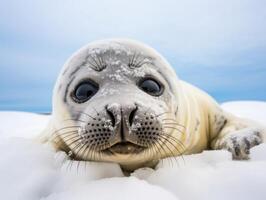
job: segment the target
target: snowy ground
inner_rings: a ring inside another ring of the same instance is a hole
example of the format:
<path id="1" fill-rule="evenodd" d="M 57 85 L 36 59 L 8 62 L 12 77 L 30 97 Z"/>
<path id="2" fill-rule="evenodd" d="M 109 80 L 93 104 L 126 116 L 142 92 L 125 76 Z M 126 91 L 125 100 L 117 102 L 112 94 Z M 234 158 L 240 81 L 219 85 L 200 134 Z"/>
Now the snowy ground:
<path id="1" fill-rule="evenodd" d="M 261 199 L 266 200 L 266 143 L 252 149 L 251 154 L 251 160 L 247 161 L 232 161 L 229 153 L 225 151 L 206 151 L 200 154 L 185 156 L 184 161 L 180 158 L 175 159 L 165 159 L 159 164 L 156 170 L 148 169 L 140 169 L 136 171 L 129 177 L 124 177 L 118 165 L 107 163 L 82 163 L 79 165 L 73 162 L 70 166 L 65 153 L 55 153 L 52 148 L 46 145 L 39 145 L 29 139 L 33 135 L 39 132 L 44 128 L 49 119 L 49 116 L 17 112 L 0 112 L 0 150 L 1 154 L 0 159 L 0 198 L 11 200 L 17 199 L 22 200 L 58 200 L 95 199 L 99 200 L 104 199 L 136 199 L 141 200 L 154 199 L 181 199 L 185 200 L 196 199 L 204 200 L 209 199 L 219 199 L 224 200 L 235 199 Z M 230 102 L 222 105 L 225 109 L 237 115 L 258 121 L 266 125 L 266 102 Z"/>

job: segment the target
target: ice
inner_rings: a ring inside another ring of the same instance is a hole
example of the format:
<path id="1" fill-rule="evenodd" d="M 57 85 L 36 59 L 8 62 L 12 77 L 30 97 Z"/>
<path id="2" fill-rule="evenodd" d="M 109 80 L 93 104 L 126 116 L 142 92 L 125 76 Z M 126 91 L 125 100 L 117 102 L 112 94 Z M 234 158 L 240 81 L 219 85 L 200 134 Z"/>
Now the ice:
<path id="1" fill-rule="evenodd" d="M 124 176 L 119 166 L 114 163 L 84 162 L 70 161 L 66 153 L 54 151 L 52 147 L 46 144 L 41 145 L 31 138 L 36 136 L 46 125 L 51 116 L 17 112 L 0 112 L 1 125 L 0 130 L 0 187 L 1 199 L 16 200 L 34 200 L 38 199 L 47 200 L 114 199 L 118 200 L 133 199 L 143 200 L 156 199 L 204 200 L 208 199 L 215 200 L 234 200 L 239 199 L 244 200 L 257 199 L 266 200 L 266 144 L 262 144 L 251 149 L 251 159 L 247 161 L 232 161 L 230 153 L 224 150 L 214 151 L 207 151 L 197 154 L 174 158 L 162 159 L 155 169 L 145 168 L 139 169 L 128 176 Z M 239 116 L 252 119 L 266 125 L 266 102 L 229 102 L 222 105 L 223 108 Z"/>

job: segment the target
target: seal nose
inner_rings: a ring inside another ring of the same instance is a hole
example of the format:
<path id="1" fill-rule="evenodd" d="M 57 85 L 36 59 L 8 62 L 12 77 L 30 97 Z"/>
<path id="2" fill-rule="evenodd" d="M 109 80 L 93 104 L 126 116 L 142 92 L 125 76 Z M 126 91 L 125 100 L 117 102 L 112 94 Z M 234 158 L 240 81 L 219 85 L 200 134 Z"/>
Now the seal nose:
<path id="1" fill-rule="evenodd" d="M 121 106 L 120 104 L 114 103 L 115 104 L 107 105 L 106 108 L 107 114 L 108 114 L 112 122 L 113 126 L 119 134 L 122 142 L 126 141 L 126 139 L 130 132 L 130 128 L 132 124 L 137 110 L 137 106 L 134 104 L 129 104 Z"/>
<path id="2" fill-rule="evenodd" d="M 129 104 L 121 106 L 120 104 L 114 103 L 106 106 L 106 110 L 112 122 L 113 127 L 114 126 L 118 124 L 123 123 L 124 119 L 126 121 L 128 121 L 130 127 L 132 125 L 137 109 L 138 109 L 136 104 Z"/>
<path id="3" fill-rule="evenodd" d="M 121 109 L 119 105 L 117 104 L 113 104 L 109 105 L 106 105 L 106 111 L 109 116 L 113 127 L 115 127 L 116 124 L 120 123 L 121 119 Z"/>
<path id="4" fill-rule="evenodd" d="M 138 109 L 137 105 L 135 103 L 134 106 L 130 107 L 127 111 L 128 113 L 127 114 L 130 127 L 131 126 L 133 122 L 134 118 L 136 114 L 136 112 Z"/>

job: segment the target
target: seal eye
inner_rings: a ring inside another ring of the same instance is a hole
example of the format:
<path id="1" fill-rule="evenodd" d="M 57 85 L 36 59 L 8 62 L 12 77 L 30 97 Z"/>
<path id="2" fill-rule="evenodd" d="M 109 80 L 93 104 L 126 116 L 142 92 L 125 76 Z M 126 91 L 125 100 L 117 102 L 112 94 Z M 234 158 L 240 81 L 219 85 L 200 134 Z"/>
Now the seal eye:
<path id="1" fill-rule="evenodd" d="M 157 96 L 161 95 L 162 91 L 162 87 L 158 82 L 153 79 L 146 79 L 142 81 L 141 81 L 139 85 L 140 89 L 141 89 L 147 93 L 153 96 Z"/>
<path id="2" fill-rule="evenodd" d="M 97 93 L 98 89 L 98 85 L 89 81 L 81 83 L 77 86 L 73 94 L 73 98 L 76 102 L 81 103 L 82 103 L 88 100 L 94 95 Z"/>

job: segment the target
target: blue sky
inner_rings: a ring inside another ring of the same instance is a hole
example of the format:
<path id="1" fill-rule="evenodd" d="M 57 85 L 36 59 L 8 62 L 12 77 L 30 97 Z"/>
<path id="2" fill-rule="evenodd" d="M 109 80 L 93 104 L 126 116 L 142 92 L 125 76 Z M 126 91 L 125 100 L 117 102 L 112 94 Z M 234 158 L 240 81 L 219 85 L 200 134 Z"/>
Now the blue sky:
<path id="1" fill-rule="evenodd" d="M 60 69 L 67 58 L 77 49 L 87 43 L 94 40 L 113 37 L 120 37 L 136 39 L 149 44 L 163 54 L 175 69 L 179 77 L 194 84 L 208 92 L 220 102 L 232 100 L 266 100 L 266 2 L 262 0 L 169 0 L 136 0 L 132 1 L 120 0 L 99 0 L 95 1 L 83 0 L 48 0 L 38 1 L 30 0 L 16 1 L 12 0 L 6 1 L 0 0 L 0 110 L 19 110 L 41 112 L 49 112 L 51 108 L 51 98 L 53 86 Z"/>

